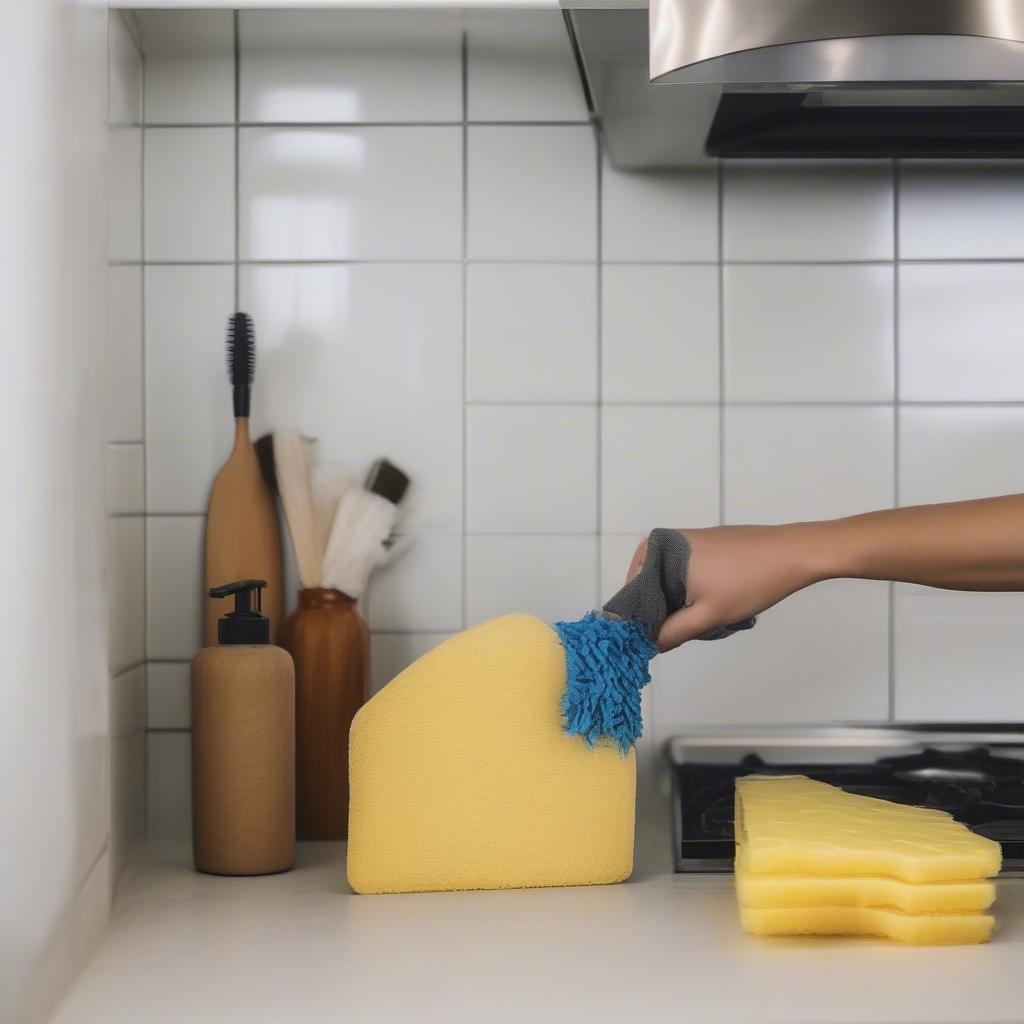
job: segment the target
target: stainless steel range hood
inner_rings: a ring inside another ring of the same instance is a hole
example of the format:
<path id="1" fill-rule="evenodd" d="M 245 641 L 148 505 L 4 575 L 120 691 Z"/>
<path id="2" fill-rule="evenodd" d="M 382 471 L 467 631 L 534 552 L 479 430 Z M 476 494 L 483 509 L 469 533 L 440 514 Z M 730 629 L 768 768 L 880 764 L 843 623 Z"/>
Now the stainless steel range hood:
<path id="1" fill-rule="evenodd" d="M 622 169 L 696 165 L 717 157 L 814 158 L 897 157 L 940 158 L 1024 158 L 1024 0 L 650 0 L 650 5 L 632 0 L 562 0 L 591 108 L 603 130 L 610 159 Z"/>

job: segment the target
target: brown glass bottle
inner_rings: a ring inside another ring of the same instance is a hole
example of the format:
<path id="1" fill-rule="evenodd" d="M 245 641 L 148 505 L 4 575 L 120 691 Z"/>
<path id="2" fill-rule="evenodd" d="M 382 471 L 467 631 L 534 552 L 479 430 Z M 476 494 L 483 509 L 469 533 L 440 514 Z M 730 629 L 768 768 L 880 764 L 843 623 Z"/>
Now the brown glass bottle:
<path id="1" fill-rule="evenodd" d="M 369 632 L 354 600 L 334 589 L 314 588 L 300 591 L 297 610 L 284 621 L 278 640 L 294 659 L 296 680 L 296 831 L 299 839 L 345 839 L 347 834 L 349 792 L 348 775 L 348 740 L 352 719 L 367 698 L 369 670 Z"/>

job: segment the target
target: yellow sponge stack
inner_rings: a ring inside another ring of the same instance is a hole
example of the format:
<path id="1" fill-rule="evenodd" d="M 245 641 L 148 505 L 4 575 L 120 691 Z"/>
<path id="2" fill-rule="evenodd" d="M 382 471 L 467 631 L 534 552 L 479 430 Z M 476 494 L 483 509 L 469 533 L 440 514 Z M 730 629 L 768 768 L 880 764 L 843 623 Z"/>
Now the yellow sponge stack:
<path id="1" fill-rule="evenodd" d="M 989 939 L 995 920 L 984 912 L 995 899 L 994 885 L 985 879 L 998 872 L 1001 862 L 1000 844 L 974 834 L 943 811 L 908 806 L 856 795 L 800 776 L 750 777 L 736 781 L 736 878 L 741 920 L 746 931 L 760 935 L 878 935 L 917 945 L 977 943 Z"/>
<path id="2" fill-rule="evenodd" d="M 375 695 L 357 714 L 351 730 L 348 877 L 353 890 L 362 893 L 501 888 L 608 883 L 625 880 L 632 871 L 635 792 L 635 754 L 624 756 L 613 746 L 589 748 L 581 737 L 566 737 L 561 726 L 561 702 L 566 683 L 566 659 L 559 636 L 551 626 L 529 615 L 512 615 L 489 621 L 454 637 L 425 655 Z"/>

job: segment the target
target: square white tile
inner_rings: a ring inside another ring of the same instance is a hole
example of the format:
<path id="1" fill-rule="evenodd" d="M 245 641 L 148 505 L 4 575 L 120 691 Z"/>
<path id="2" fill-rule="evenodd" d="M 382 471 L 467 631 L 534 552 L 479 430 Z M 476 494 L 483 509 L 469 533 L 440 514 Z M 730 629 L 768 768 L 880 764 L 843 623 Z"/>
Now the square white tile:
<path id="1" fill-rule="evenodd" d="M 534 264 L 478 264 L 468 267 L 467 324 L 467 398 L 471 401 L 597 401 L 597 269 L 588 265 Z"/>
<path id="2" fill-rule="evenodd" d="M 531 614 L 548 622 L 578 619 L 593 609 L 597 602 L 597 539 L 593 536 L 472 536 L 467 538 L 467 625 L 473 625 L 491 618 L 518 612 Z"/>
<path id="3" fill-rule="evenodd" d="M 600 571 L 599 604 L 602 604 L 616 594 L 625 584 L 628 570 L 637 548 L 649 531 L 636 531 L 635 533 L 620 535 L 602 534 L 599 542 Z"/>
<path id="4" fill-rule="evenodd" d="M 937 406 L 900 409 L 900 504 L 907 505 L 962 500 L 1024 492 L 1024 407 L 969 407 Z"/>
<path id="5" fill-rule="evenodd" d="M 831 402 L 856 401 L 891 401 L 894 393 L 894 272 L 891 266 L 834 265 L 812 266 L 728 265 L 724 272 L 724 318 L 726 398 L 731 401 L 808 401 Z"/>
<path id="6" fill-rule="evenodd" d="M 1018 161 L 971 162 L 967 161 L 910 162 L 903 164 L 900 191 L 900 256 L 904 259 L 980 259 L 1024 257 L 1024 186 Z"/>
<path id="7" fill-rule="evenodd" d="M 176 662 L 151 662 L 146 666 L 146 723 L 149 729 L 189 729 L 191 724 L 190 662 L 186 661 Z"/>
<path id="8" fill-rule="evenodd" d="M 234 259 L 234 132 L 232 128 L 146 128 L 145 140 L 145 258 L 150 261 L 225 261 Z"/>
<path id="9" fill-rule="evenodd" d="M 142 733 L 146 727 L 146 708 L 145 704 L 146 670 L 144 665 L 138 665 L 126 671 L 110 677 L 109 711 L 110 733 L 112 739 L 122 738 Z"/>
<path id="10" fill-rule="evenodd" d="M 898 584 L 895 597 L 895 712 L 898 719 L 929 721 L 1021 721 L 1024 717 L 1024 693 L 1018 683 L 1024 654 L 1024 594 L 998 593 L 962 593 Z"/>
<path id="11" fill-rule="evenodd" d="M 111 128 L 108 134 L 109 187 L 108 192 L 108 243 L 110 260 L 118 263 L 142 260 L 142 142 L 143 130 L 137 127 L 119 126 Z"/>
<path id="12" fill-rule="evenodd" d="M 885 720 L 888 714 L 889 686 L 889 586 L 882 581 L 829 581 L 801 591 L 763 614 L 754 628 L 720 641 L 693 641 L 652 661 L 652 689 L 658 744 L 696 724 L 820 723 Z"/>
<path id="13" fill-rule="evenodd" d="M 145 657 L 146 599 L 145 586 L 145 547 L 146 523 L 142 517 L 121 517 L 108 520 L 107 539 L 107 570 L 109 594 L 108 630 L 109 664 L 112 674 L 118 674 L 127 668 L 141 663 Z"/>
<path id="14" fill-rule="evenodd" d="M 462 83 L 461 24 L 457 11 L 291 10 L 287 11 L 242 11 L 239 16 L 240 72 L 240 118 L 250 122 L 313 122 L 462 121 Z"/>
<path id="15" fill-rule="evenodd" d="M 113 125 L 139 125 L 142 121 L 142 57 L 137 43 L 125 20 L 127 16 L 124 12 L 112 11 L 108 18 L 108 44 L 109 62 L 108 85 L 108 124 Z"/>
<path id="16" fill-rule="evenodd" d="M 595 260 L 597 248 L 596 153 L 593 129 L 589 126 L 470 126 L 467 136 L 468 154 L 467 232 L 468 258 L 476 260 Z"/>
<path id="17" fill-rule="evenodd" d="M 146 268 L 146 376 L 147 510 L 151 513 L 205 513 L 212 479 L 230 453 L 234 427 L 231 387 L 226 372 L 226 326 L 234 305 L 233 270 L 230 266 L 162 266 Z M 270 385 L 258 359 L 255 384 L 256 393 Z"/>
<path id="18" fill-rule="evenodd" d="M 907 265 L 900 268 L 900 397 L 907 401 L 1018 401 L 1024 398 L 1024 348 L 1018 336 L 1020 324 L 1024 321 L 1024 264 L 959 264 Z"/>
<path id="19" fill-rule="evenodd" d="M 597 415 L 595 407 L 573 406 L 474 406 L 467 412 L 467 531 L 477 533 L 593 533 L 596 526 Z"/>
<path id="20" fill-rule="evenodd" d="M 602 172 L 602 256 L 608 261 L 714 262 L 719 258 L 719 191 L 717 171 L 713 169 L 634 172 L 617 170 L 605 159 Z"/>
<path id="21" fill-rule="evenodd" d="M 462 250 L 462 189 L 461 128 L 442 126 L 380 127 L 348 128 L 243 128 L 240 138 L 240 242 L 242 258 L 264 260 L 461 259 Z"/>
<path id="22" fill-rule="evenodd" d="M 231 11 L 176 11 L 139 11 L 134 14 L 141 31 L 146 53 L 145 72 L 145 109 L 147 124 L 194 124 L 232 122 L 235 118 L 234 47 L 233 15 Z"/>
<path id="23" fill-rule="evenodd" d="M 203 554 L 205 530 L 205 517 L 177 516 L 172 517 L 150 516 L 147 520 L 146 545 L 146 656 L 152 660 L 190 659 L 202 645 Z"/>
<path id="24" fill-rule="evenodd" d="M 587 121 L 588 113 L 578 70 L 561 11 L 473 12 L 467 16 L 467 116 L 470 121 Z"/>
<path id="25" fill-rule="evenodd" d="M 894 502 L 894 414 L 891 407 L 746 407 L 730 408 L 726 414 L 725 475 L 725 521 L 729 523 L 773 523 L 833 518 L 892 506 Z"/>
<path id="26" fill-rule="evenodd" d="M 448 633 L 374 633 L 371 639 L 372 684 L 374 694 L 382 688 L 415 661 L 450 637 Z"/>
<path id="27" fill-rule="evenodd" d="M 412 485 L 403 505 L 403 532 L 457 533 L 462 527 L 462 271 L 454 265 L 271 266 L 242 268 L 241 301 L 254 317 L 258 353 L 253 413 L 257 433 L 275 429 L 296 429 L 318 439 L 315 459 L 345 464 L 361 477 L 376 459 L 384 454 L 410 475 Z"/>
<path id="28" fill-rule="evenodd" d="M 462 623 L 462 536 L 421 536 L 410 538 L 411 544 L 390 563 L 379 568 L 371 579 L 367 603 L 367 616 L 371 629 L 410 632 L 450 632 L 460 630 Z"/>
<path id="29" fill-rule="evenodd" d="M 144 451 L 142 444 L 117 444 L 108 446 L 107 473 L 107 505 L 109 513 L 117 515 L 144 513 L 145 507 Z"/>
<path id="30" fill-rule="evenodd" d="M 143 411 L 142 334 L 142 268 L 138 266 L 108 267 L 108 337 L 107 354 L 108 440 L 120 442 L 141 442 L 144 437 Z"/>
<path id="31" fill-rule="evenodd" d="M 894 214 L 892 165 L 885 161 L 856 163 L 753 161 L 725 165 L 723 185 L 723 233 L 724 258 L 728 260 L 782 261 L 853 260 L 890 260 L 894 252 L 893 222 Z"/>
<path id="32" fill-rule="evenodd" d="M 719 343 L 718 268 L 708 266 L 604 265 L 602 269 L 602 399 L 607 402 L 662 402 L 717 401 L 719 396 Z"/>
<path id="33" fill-rule="evenodd" d="M 601 475 L 601 528 L 604 532 L 645 534 L 655 527 L 701 527 L 719 524 L 719 487 L 720 473 L 719 412 L 717 407 L 629 407 L 606 407 L 602 410 Z"/>
<path id="34" fill-rule="evenodd" d="M 191 736 L 189 732 L 152 732 L 147 737 L 146 789 L 146 832 L 150 838 L 188 838 L 191 833 Z"/>

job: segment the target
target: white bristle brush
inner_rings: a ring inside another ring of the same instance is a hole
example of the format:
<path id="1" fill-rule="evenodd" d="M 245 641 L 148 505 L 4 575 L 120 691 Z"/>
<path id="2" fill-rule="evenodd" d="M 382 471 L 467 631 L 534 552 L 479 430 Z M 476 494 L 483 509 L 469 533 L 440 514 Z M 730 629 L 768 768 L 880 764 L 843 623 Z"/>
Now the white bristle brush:
<path id="1" fill-rule="evenodd" d="M 300 584 L 305 589 L 320 587 L 323 557 L 318 520 L 313 498 L 308 442 L 295 432 L 276 432 L 273 436 L 274 460 L 277 482 L 295 553 Z"/>

